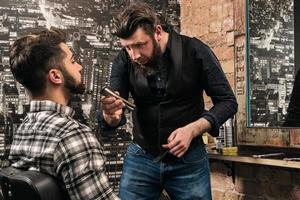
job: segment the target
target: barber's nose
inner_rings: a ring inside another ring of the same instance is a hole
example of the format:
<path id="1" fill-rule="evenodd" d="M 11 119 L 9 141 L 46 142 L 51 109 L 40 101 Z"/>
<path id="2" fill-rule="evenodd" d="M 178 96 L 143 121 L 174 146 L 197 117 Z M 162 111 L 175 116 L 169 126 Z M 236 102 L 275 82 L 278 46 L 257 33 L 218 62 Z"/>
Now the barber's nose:
<path id="1" fill-rule="evenodd" d="M 134 61 L 137 61 L 141 56 L 140 52 L 137 50 L 132 49 L 131 52 L 131 56 Z"/>

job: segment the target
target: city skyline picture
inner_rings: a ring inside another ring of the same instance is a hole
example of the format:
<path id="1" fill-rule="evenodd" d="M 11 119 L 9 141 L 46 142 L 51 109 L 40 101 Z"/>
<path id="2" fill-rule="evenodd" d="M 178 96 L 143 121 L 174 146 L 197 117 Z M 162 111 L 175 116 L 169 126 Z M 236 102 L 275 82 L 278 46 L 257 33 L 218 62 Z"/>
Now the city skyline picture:
<path id="1" fill-rule="evenodd" d="M 67 45 L 72 48 L 77 60 L 83 65 L 83 81 L 86 86 L 86 91 L 85 95 L 75 96 L 71 98 L 70 106 L 75 109 L 75 119 L 88 125 L 100 140 L 106 157 L 106 167 L 109 180 L 114 191 L 118 193 L 120 177 L 122 172 L 123 160 L 123 156 L 129 143 L 132 139 L 131 131 L 132 127 L 132 122 L 130 113 L 125 113 L 127 116 L 127 124 L 119 128 L 115 131 L 99 131 L 97 117 L 101 109 L 99 106 L 100 100 L 100 91 L 102 87 L 108 85 L 111 69 L 113 59 L 121 49 L 120 43 L 116 37 L 112 35 L 112 23 L 113 17 L 127 5 L 130 3 L 141 2 L 130 0 L 1 0 L 0 3 L 0 168 L 9 165 L 8 158 L 11 143 L 12 143 L 13 136 L 19 125 L 25 117 L 29 107 L 30 98 L 23 86 L 15 81 L 9 67 L 9 47 L 16 39 L 30 33 L 32 33 L 52 27 L 63 29 L 67 34 Z M 143 0 L 142 2 L 148 3 L 158 14 L 162 22 L 172 26 L 176 32 L 180 30 L 180 0 Z M 165 192 L 161 195 L 161 199 L 169 199 Z"/>
<path id="2" fill-rule="evenodd" d="M 74 51 L 78 60 L 83 65 L 83 80 L 86 86 L 86 94 L 72 97 L 70 106 L 74 108 L 76 112 L 75 117 L 81 122 L 89 125 L 96 134 L 98 134 L 97 116 L 101 108 L 99 108 L 100 96 L 100 90 L 103 86 L 108 85 L 113 59 L 121 49 L 120 43 L 116 37 L 112 35 L 112 25 L 113 17 L 128 4 L 141 1 L 125 0 L 1 0 L 0 3 L 0 155 L 2 160 L 7 158 L 14 133 L 29 109 L 30 98 L 23 86 L 15 81 L 9 67 L 9 47 L 16 39 L 27 34 L 37 32 L 46 28 L 54 27 L 65 30 L 68 36 L 67 45 L 71 47 Z M 144 0 L 142 1 L 151 5 L 158 14 L 162 22 L 171 25 L 176 31 L 180 31 L 180 0 Z M 131 124 L 129 119 L 129 123 L 121 128 L 122 132 L 130 133 Z M 114 140 L 114 145 L 120 145 L 115 141 L 119 141 L 123 144 L 123 139 L 118 138 Z M 102 141 L 110 142 L 111 140 L 106 138 Z M 112 144 L 108 144 L 109 148 L 114 148 Z M 111 150 L 105 152 L 109 154 Z"/>
<path id="3" fill-rule="evenodd" d="M 286 117 L 294 82 L 295 76 L 299 67 L 295 63 L 295 44 L 294 37 L 295 33 L 294 18 L 294 0 L 288 0 L 284 1 L 278 0 L 248 0 L 248 39 L 248 51 L 247 55 L 248 65 L 248 72 L 247 123 L 248 127 L 267 127 L 272 128 L 277 127 L 281 127 L 284 122 Z"/>

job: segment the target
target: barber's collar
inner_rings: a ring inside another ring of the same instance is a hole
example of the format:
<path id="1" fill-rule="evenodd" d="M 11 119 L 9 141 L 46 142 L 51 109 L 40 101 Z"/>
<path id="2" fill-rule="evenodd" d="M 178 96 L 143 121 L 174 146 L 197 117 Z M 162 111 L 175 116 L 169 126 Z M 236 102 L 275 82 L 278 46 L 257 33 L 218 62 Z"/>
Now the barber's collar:
<path id="1" fill-rule="evenodd" d="M 164 57 L 162 58 L 168 58 L 171 54 L 171 50 L 172 46 L 171 48 L 172 34 L 173 30 L 172 30 L 171 26 L 168 26 L 163 28 L 164 30 L 165 31 L 169 34 L 167 43 L 165 51 L 162 56 Z"/>

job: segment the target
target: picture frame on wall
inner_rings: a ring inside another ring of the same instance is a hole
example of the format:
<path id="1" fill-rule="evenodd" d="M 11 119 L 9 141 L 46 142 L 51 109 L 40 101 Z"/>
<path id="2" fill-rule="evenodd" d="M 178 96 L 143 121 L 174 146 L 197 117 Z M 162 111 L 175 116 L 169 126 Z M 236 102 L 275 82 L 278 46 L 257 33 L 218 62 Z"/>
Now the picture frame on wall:
<path id="1" fill-rule="evenodd" d="M 282 0 L 247 0 L 246 6 L 247 12 L 247 109 L 246 113 L 247 119 L 247 127 L 279 128 L 292 127 L 290 128 L 300 127 L 300 112 L 298 116 L 297 110 L 300 109 L 300 100 L 296 100 L 300 95 L 295 84 L 300 81 L 295 81 L 299 70 L 299 59 L 296 54 L 298 41 L 298 29 L 296 25 L 299 22 L 296 10 L 297 10 L 299 2 L 292 0 L 280 1 Z M 295 115 L 299 122 L 295 121 Z"/>

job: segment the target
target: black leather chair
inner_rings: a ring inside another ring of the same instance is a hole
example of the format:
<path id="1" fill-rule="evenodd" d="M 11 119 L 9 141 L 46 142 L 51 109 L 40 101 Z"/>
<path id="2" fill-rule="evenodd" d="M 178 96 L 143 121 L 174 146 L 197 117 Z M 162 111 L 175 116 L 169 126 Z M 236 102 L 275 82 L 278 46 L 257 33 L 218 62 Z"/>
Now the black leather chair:
<path id="1" fill-rule="evenodd" d="M 50 175 L 35 171 L 22 170 L 12 167 L 8 167 L 0 170 L 0 184 L 4 200 L 68 200 L 70 199 L 66 191 L 56 178 Z"/>

